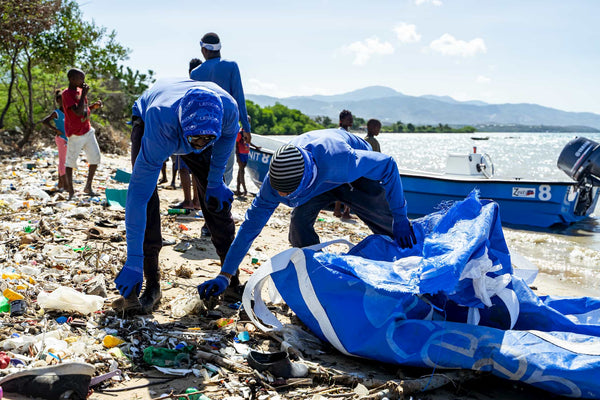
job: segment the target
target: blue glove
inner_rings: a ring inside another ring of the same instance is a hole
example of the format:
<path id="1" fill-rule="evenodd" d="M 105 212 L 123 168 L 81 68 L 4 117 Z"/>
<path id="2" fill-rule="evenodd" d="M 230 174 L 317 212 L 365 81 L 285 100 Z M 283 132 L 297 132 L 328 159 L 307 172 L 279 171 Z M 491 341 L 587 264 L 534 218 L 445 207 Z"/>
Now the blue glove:
<path id="1" fill-rule="evenodd" d="M 206 190 L 206 201 L 208 209 L 213 212 L 219 212 L 223 210 L 227 211 L 231 208 L 231 204 L 233 200 L 233 192 L 226 186 L 224 182 L 220 182 L 215 186 L 213 186 L 209 183 Z"/>
<path id="2" fill-rule="evenodd" d="M 213 296 L 217 296 L 224 292 L 230 283 L 230 279 L 223 275 L 218 275 L 217 277 L 211 280 L 207 281 L 203 283 L 198 286 L 198 292 L 201 299 L 205 300 Z"/>
<path id="3" fill-rule="evenodd" d="M 411 223 L 406 216 L 403 216 L 398 218 L 394 218 L 393 226 L 393 230 L 394 238 L 398 244 L 402 248 L 412 248 L 413 244 L 417 243 L 416 237 Z"/>
<path id="4" fill-rule="evenodd" d="M 129 297 L 134 290 L 139 294 L 141 290 L 143 279 L 143 256 L 128 256 L 127 261 L 115 279 L 116 286 L 120 293 L 124 297 Z"/>

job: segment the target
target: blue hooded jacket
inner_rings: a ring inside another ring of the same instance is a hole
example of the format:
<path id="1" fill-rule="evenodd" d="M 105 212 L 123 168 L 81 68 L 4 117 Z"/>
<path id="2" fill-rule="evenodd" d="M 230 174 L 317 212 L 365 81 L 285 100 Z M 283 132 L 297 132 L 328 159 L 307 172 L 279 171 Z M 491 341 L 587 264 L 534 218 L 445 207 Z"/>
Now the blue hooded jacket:
<path id="1" fill-rule="evenodd" d="M 384 188 L 394 219 L 406 217 L 407 212 L 400 175 L 396 164 L 392 157 L 381 153 L 373 152 L 370 145 L 363 139 L 342 129 L 326 129 L 304 133 L 289 142 L 296 146 L 303 155 L 305 166 L 302 180 L 297 190 L 285 197 L 280 196 L 271 186 L 267 175 L 258 194 L 247 211 L 244 220 L 229 250 L 221 270 L 227 273 L 234 274 L 255 239 L 280 203 L 293 207 L 300 206 L 314 197 L 343 184 L 350 183 L 362 177 L 373 180 L 380 181 Z"/>
<path id="2" fill-rule="evenodd" d="M 226 163 L 233 150 L 239 128 L 237 104 L 229 94 L 213 82 L 202 82 L 186 79 L 163 79 L 158 81 L 138 98 L 133 107 L 133 115 L 141 118 L 144 122 L 144 131 L 140 151 L 135 162 L 129 185 L 126 206 L 127 264 L 143 262 L 143 241 L 146 224 L 146 214 L 147 204 L 155 188 L 163 163 L 173 154 L 189 154 L 195 150 L 184 138 L 183 130 L 179 121 L 179 106 L 184 95 L 191 89 L 211 91 L 218 95 L 223 105 L 223 117 L 221 133 L 217 132 L 217 138 L 206 147 L 213 146 L 208 177 L 208 183 L 218 184 L 222 181 Z"/>
<path id="3" fill-rule="evenodd" d="M 248 122 L 246 106 L 244 93 L 240 74 L 238 66 L 236 62 L 227 60 L 218 57 L 207 60 L 193 70 L 190 74 L 191 78 L 198 81 L 208 81 L 217 83 L 222 88 L 230 94 L 236 101 L 238 105 L 240 122 L 245 132 L 251 132 L 250 123 Z"/>

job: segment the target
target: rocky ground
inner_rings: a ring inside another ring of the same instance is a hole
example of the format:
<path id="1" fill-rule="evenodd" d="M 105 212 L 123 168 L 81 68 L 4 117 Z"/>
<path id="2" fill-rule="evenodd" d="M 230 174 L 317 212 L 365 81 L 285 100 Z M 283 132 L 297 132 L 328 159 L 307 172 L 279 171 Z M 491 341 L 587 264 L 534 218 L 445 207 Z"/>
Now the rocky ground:
<path id="1" fill-rule="evenodd" d="M 53 365 L 63 361 L 84 361 L 95 366 L 97 376 L 118 370 L 122 374 L 94 385 L 90 399 L 151 399 L 166 395 L 175 398 L 192 386 L 212 399 L 233 398 L 343 398 L 486 399 L 499 398 L 524 399 L 549 398 L 548 394 L 522 385 L 500 380 L 485 374 L 405 368 L 344 356 L 307 333 L 303 325 L 286 305 L 271 305 L 271 310 L 289 327 L 282 333 L 263 333 L 251 323 L 246 313 L 227 300 L 205 305 L 199 300 L 195 286 L 218 273 L 220 265 L 210 239 L 201 235 L 202 219 L 193 215 L 167 215 L 169 206 L 182 200 L 182 191 L 160 188 L 163 237 L 175 244 L 163 247 L 160 257 L 163 298 L 159 308 L 151 315 L 128 317 L 116 314 L 109 305 L 118 296 L 113 280 L 126 258 L 124 211 L 120 206 L 107 206 L 104 189 L 126 189 L 126 184 L 112 180 L 118 168 L 130 170 L 127 156 L 105 155 L 94 186 L 102 195 L 91 199 L 81 193 L 71 202 L 55 190 L 56 175 L 55 154 L 50 147 L 29 158 L 5 156 L 0 167 L 0 263 L 2 292 L 22 298 L 27 307 L 23 315 L 0 314 L 0 344 L 13 363 L 0 374 L 16 371 L 10 368 Z M 241 266 L 241 277 L 244 282 L 258 267 L 272 256 L 288 248 L 287 233 L 290 209 L 282 206 L 276 212 L 250 250 Z M 283 341 L 292 344 L 292 352 L 310 368 L 307 378 L 278 379 L 268 373 L 259 373 L 247 365 L 244 355 L 249 348 L 277 352 Z M 343 221 L 324 211 L 316 226 L 322 240 L 344 237 L 355 243 L 369 234 L 367 228 L 357 220 Z M 169 366 L 183 371 L 158 370 L 150 364 L 161 363 L 161 357 L 144 361 L 144 350 L 150 347 L 179 349 L 178 362 Z M 63 304 L 54 297 L 54 308 L 42 305 L 45 293 L 55 292 L 59 287 L 78 290 L 80 301 L 72 292 L 65 295 Z M 238 227 L 254 195 L 234 199 L 233 214 Z M 82 190 L 87 170 L 82 159 L 76 177 L 76 187 Z M 25 398 L 15 394 L 4 394 L 7 399 Z"/>

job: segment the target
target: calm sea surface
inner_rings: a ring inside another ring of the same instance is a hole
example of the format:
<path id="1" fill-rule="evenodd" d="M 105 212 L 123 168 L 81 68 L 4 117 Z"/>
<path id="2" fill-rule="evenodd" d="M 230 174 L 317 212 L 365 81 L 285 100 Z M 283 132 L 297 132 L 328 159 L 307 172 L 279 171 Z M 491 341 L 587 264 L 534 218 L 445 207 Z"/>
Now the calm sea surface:
<path id="1" fill-rule="evenodd" d="M 468 153 L 476 145 L 478 153 L 486 153 L 490 155 L 495 167 L 495 177 L 515 177 L 539 179 L 569 179 L 556 165 L 559 154 L 568 141 L 577 136 L 583 136 L 600 143 L 600 134 L 550 133 L 475 133 L 473 134 L 380 134 L 378 138 L 383 152 L 391 155 L 395 158 L 400 169 L 415 169 L 436 172 L 444 172 L 447 153 Z M 592 218 L 567 227 L 538 230 L 521 230 L 504 228 L 505 237 L 511 250 L 517 251 L 539 267 L 541 273 L 557 279 L 586 289 L 594 295 L 600 296 L 600 205 Z M 472 137 L 489 137 L 489 140 L 473 140 Z"/>

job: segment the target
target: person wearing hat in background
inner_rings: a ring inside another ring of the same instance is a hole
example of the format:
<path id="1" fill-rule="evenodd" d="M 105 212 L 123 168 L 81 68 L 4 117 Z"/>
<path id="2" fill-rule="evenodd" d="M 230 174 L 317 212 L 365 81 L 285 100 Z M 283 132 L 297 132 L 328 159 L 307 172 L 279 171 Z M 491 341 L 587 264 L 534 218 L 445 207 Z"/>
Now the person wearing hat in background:
<path id="1" fill-rule="evenodd" d="M 130 313 L 150 313 L 161 297 L 158 256 L 162 246 L 159 201 L 156 184 L 163 162 L 173 154 L 181 154 L 183 159 L 200 183 L 200 201 L 203 214 L 212 234 L 211 238 L 222 263 L 235 235 L 235 227 L 230 210 L 233 194 L 223 182 L 223 175 L 228 157 L 232 153 L 239 128 L 237 106 L 235 100 L 215 83 L 181 79 L 164 79 L 158 81 L 138 98 L 133 107 L 132 126 L 132 159 L 133 169 L 128 190 L 125 219 L 127 242 L 127 261 L 115 279 L 115 283 L 122 297 L 113 302 L 113 309 Z M 146 287 L 144 293 L 138 298 L 145 277 Z"/>
<path id="2" fill-rule="evenodd" d="M 203 300 L 218 295 L 225 290 L 251 245 L 280 203 L 293 207 L 289 232 L 289 239 L 292 246 L 300 248 L 319 243 L 319 237 L 315 231 L 314 224 L 321 209 L 338 200 L 350 205 L 358 217 L 376 234 L 383 234 L 394 238 L 402 248 L 412 247 L 417 242 L 411 224 L 407 217 L 407 207 L 397 166 L 392 157 L 372 151 L 370 145 L 362 139 L 340 128 L 313 131 L 300 135 L 279 149 L 272 158 L 268 174 L 264 180 L 257 196 L 250 206 L 226 257 L 218 276 L 198 286 L 199 295 Z"/>
<path id="3" fill-rule="evenodd" d="M 230 94 L 237 102 L 239 113 L 239 119 L 242 129 L 242 134 L 246 143 L 251 143 L 251 129 L 246 107 L 245 97 L 241 79 L 240 71 L 236 62 L 227 60 L 221 58 L 221 44 L 219 36 L 215 33 L 211 32 L 204 35 L 200 42 L 202 54 L 206 61 L 191 71 L 190 76 L 193 80 L 214 82 Z M 227 186 L 232 181 L 233 175 L 233 168 L 235 161 L 235 154 L 232 153 L 228 161 L 224 176 Z"/>

